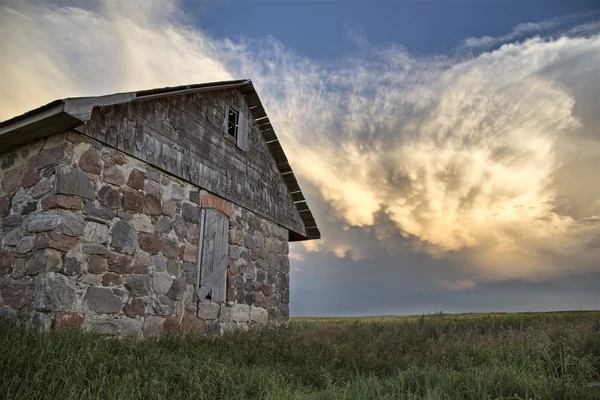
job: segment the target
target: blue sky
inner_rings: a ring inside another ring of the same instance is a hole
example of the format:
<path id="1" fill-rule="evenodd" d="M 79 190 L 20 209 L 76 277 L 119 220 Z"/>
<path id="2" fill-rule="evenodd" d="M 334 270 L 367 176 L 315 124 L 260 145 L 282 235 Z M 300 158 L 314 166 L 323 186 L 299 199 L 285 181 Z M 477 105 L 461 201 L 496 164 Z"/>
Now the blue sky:
<path id="1" fill-rule="evenodd" d="M 0 6 L 0 51 L 8 62 L 0 63 L 0 119 L 9 118 L 57 98 L 92 95 L 229 79 L 252 78 L 321 230 L 322 240 L 291 244 L 291 315 L 364 315 L 445 312 L 515 311 L 600 308 L 600 121 L 600 4 L 596 1 L 509 1 L 315 2 L 85 1 L 36 2 L 11 0 Z"/>
<path id="2" fill-rule="evenodd" d="M 590 0 L 559 1 L 555 0 L 501 1 L 281 1 L 233 1 L 205 3 L 193 0 L 184 2 L 193 23 L 217 37 L 226 38 L 245 38 L 260 39 L 271 36 L 304 55 L 320 59 L 332 59 L 360 50 L 361 41 L 377 46 L 397 45 L 406 47 L 410 53 L 436 55 L 452 51 L 466 37 L 500 36 L 510 31 L 519 24 L 539 21 L 581 13 L 581 19 L 586 20 L 585 14 L 600 10 L 598 2 Z"/>

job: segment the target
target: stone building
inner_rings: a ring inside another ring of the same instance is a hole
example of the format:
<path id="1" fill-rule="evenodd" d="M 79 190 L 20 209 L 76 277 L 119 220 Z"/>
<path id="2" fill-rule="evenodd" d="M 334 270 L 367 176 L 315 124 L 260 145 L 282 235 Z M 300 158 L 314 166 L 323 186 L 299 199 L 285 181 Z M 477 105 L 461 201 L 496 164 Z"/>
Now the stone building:
<path id="1" fill-rule="evenodd" d="M 202 334 L 263 325 L 280 325 L 288 322 L 289 284 L 288 242 L 320 238 L 320 233 L 257 94 L 249 79 L 158 89 L 103 96 L 57 100 L 0 124 L 0 317 L 25 321 L 44 330 L 62 330 L 80 326 L 113 335 L 147 337 L 177 332 Z"/>

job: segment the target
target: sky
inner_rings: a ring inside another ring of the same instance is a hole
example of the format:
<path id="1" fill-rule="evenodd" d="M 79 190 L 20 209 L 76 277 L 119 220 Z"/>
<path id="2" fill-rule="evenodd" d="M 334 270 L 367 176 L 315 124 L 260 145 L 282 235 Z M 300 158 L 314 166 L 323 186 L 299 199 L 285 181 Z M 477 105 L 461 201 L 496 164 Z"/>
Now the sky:
<path id="1" fill-rule="evenodd" d="M 291 315 L 295 316 L 415 314 L 441 312 L 537 311 L 600 308 L 600 4 L 595 1 L 534 1 L 262 2 L 149 0 L 121 2 L 106 0 L 53 2 L 0 0 L 0 121 L 59 98 L 85 96 L 228 79 L 252 78 L 322 232 L 322 240 L 291 244 Z"/>

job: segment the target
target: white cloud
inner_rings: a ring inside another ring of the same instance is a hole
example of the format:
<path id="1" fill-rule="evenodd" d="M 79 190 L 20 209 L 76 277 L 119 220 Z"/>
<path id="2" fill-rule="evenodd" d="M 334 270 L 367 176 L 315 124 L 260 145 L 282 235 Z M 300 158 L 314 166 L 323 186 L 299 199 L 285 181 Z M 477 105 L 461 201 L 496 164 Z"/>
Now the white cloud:
<path id="1" fill-rule="evenodd" d="M 584 228 L 577 221 L 578 215 L 556 211 L 557 194 L 562 190 L 554 178 L 565 160 L 557 144 L 587 125 L 574 111 L 577 99 L 574 87 L 587 84 L 570 71 L 582 63 L 599 77 L 600 35 L 526 40 L 466 59 L 417 58 L 397 46 L 371 52 L 366 58 L 342 59 L 326 66 L 297 54 L 273 39 L 255 40 L 217 40 L 179 21 L 177 2 L 101 2 L 96 10 L 18 2 L 0 7 L 0 49 L 6 62 L 0 63 L 0 118 L 7 118 L 58 98 L 235 78 L 252 77 L 297 175 L 312 184 L 343 224 L 367 230 L 374 228 L 384 245 L 391 228 L 380 229 L 377 215 L 385 215 L 394 231 L 413 242 L 413 248 L 441 257 L 455 257 L 478 278 L 533 278 L 588 269 L 598 250 L 584 243 L 594 243 L 598 225 Z M 307 252 L 329 250 L 339 257 L 368 258 L 369 250 L 338 235 L 317 242 L 306 242 Z M 587 210 L 600 205 L 600 192 L 585 199 Z M 514 29 L 521 34 L 548 27 L 523 25 Z M 315 209 L 317 198 L 308 201 Z M 572 264 L 569 272 L 563 265 Z"/>

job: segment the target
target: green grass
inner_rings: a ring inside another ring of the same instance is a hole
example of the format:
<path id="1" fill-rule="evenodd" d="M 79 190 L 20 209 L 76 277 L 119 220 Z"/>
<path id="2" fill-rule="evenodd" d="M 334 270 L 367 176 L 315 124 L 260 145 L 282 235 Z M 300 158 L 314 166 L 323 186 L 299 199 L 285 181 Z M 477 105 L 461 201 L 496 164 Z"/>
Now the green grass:
<path id="1" fill-rule="evenodd" d="M 234 333 L 220 338 L 206 337 L 198 339 L 175 337 L 143 342 L 131 340 L 120 341 L 81 331 L 45 335 L 17 328 L 1 327 L 0 335 L 0 398 L 15 399 L 45 398 L 62 399 L 361 399 L 600 399 L 600 389 L 591 388 L 591 383 L 600 381 L 600 312 L 439 315 L 416 317 L 328 318 L 300 318 L 292 320 L 290 328 Z"/>

